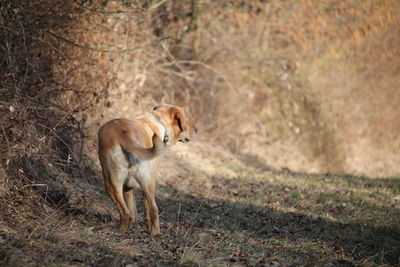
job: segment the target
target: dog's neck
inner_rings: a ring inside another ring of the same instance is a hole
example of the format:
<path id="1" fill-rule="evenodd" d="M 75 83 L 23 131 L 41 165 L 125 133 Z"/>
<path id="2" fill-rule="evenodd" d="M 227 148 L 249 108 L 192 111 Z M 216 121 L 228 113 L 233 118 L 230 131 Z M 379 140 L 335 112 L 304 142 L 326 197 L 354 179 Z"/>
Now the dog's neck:
<path id="1" fill-rule="evenodd" d="M 167 129 L 163 123 L 158 115 L 152 113 L 148 113 L 149 117 L 155 125 L 156 125 L 160 132 L 163 136 L 163 142 L 166 143 L 167 143 L 169 139 L 169 135 L 168 134 Z"/>

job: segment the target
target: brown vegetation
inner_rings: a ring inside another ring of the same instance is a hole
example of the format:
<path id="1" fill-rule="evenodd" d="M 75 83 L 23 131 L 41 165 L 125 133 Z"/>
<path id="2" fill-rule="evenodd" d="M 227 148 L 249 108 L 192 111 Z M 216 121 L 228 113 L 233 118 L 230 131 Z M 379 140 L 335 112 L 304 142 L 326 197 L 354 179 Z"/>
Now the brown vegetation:
<path id="1" fill-rule="evenodd" d="M 91 1 L 7 0 L 0 3 L 0 263 L 10 265 L 35 264 L 106 265 L 168 263 L 186 265 L 399 265 L 399 160 L 400 101 L 399 84 L 400 2 L 395 0 L 377 1 L 290 1 L 147 1 Z M 100 124 L 114 117 L 128 117 L 159 103 L 172 103 L 184 107 L 201 126 L 197 143 L 187 147 L 179 146 L 164 159 L 159 175 L 162 237 L 151 239 L 140 228 L 121 235 L 110 231 L 117 217 L 104 191 L 98 164 L 95 134 Z M 298 172 L 327 174 L 302 174 Z"/>

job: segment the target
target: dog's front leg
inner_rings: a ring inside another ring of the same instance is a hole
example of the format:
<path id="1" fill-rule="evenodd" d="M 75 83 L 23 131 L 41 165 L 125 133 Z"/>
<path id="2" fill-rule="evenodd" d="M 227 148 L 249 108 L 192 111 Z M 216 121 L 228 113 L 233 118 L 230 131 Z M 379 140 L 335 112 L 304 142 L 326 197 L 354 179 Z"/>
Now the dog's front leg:
<path id="1" fill-rule="evenodd" d="M 124 191 L 124 197 L 126 204 L 131 212 L 131 216 L 130 219 L 132 223 L 133 221 L 134 226 L 137 226 L 138 224 L 137 212 L 135 196 L 134 195 L 133 189 L 129 189 L 131 190 Z"/>
<path id="2" fill-rule="evenodd" d="M 148 168 L 142 176 L 137 179 L 138 183 L 139 183 L 143 193 L 143 200 L 145 212 L 145 223 L 147 230 L 151 235 L 155 235 L 160 234 L 159 218 L 158 209 L 155 199 L 155 181 L 151 174 L 151 168 Z"/>
<path id="3" fill-rule="evenodd" d="M 158 209 L 155 199 L 155 183 L 153 179 L 149 184 L 142 189 L 143 190 L 145 210 L 145 221 L 147 228 L 148 232 L 152 235 L 155 235 L 160 234 L 159 218 Z"/>
<path id="4" fill-rule="evenodd" d="M 142 190 L 143 195 L 144 213 L 144 222 L 146 229 L 150 234 L 151 231 L 151 223 L 150 210 L 147 196 L 144 190 Z"/>

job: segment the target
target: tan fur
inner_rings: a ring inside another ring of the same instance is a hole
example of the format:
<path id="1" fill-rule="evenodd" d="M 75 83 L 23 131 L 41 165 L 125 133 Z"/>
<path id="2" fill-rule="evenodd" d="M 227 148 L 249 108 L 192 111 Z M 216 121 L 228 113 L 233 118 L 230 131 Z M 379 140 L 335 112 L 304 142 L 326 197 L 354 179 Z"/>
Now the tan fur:
<path id="1" fill-rule="evenodd" d="M 158 209 L 155 200 L 155 182 L 153 174 L 154 159 L 165 151 L 166 145 L 174 144 L 178 141 L 184 142 L 188 142 L 195 137 L 197 130 L 192 124 L 188 122 L 188 118 L 182 108 L 170 105 L 161 105 L 154 108 L 152 112 L 130 119 L 115 119 L 108 122 L 101 127 L 98 132 L 99 146 L 98 150 L 106 191 L 109 196 L 117 206 L 120 216 L 119 231 L 125 231 L 133 221 L 137 221 L 135 198 L 133 192 L 133 187 L 138 184 L 142 190 L 145 213 L 145 224 L 149 233 L 153 235 L 160 233 Z M 167 143 L 163 142 L 166 133 L 169 138 Z"/>

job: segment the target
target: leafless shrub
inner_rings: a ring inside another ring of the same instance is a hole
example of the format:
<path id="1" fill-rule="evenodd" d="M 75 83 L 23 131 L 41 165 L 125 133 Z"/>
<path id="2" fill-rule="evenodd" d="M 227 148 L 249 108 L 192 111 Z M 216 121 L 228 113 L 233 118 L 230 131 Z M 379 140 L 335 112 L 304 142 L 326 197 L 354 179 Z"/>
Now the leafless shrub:
<path id="1" fill-rule="evenodd" d="M 81 99 L 80 93 L 67 87 L 54 76 L 53 63 L 63 56 L 63 52 L 58 48 L 58 44 L 49 38 L 49 32 L 67 28 L 70 22 L 70 16 L 74 11 L 70 3 L 62 1 L 3 1 L 0 6 L 0 48 L 4 56 L 0 60 L 1 92 L 1 100 L 0 141 L 1 145 L 0 150 L 2 189 L 2 218 L 16 218 L 4 216 L 11 210 L 17 209 L 25 204 L 29 205 L 37 205 L 39 200 L 34 194 L 41 196 L 48 204 L 58 208 L 67 208 L 78 204 L 78 190 L 76 186 L 83 181 L 88 183 L 93 178 L 83 166 L 83 121 L 73 114 L 81 109 L 73 110 L 57 103 L 57 97 L 72 91 Z M 16 205 L 14 200 L 20 196 L 27 196 L 23 205 Z"/>

